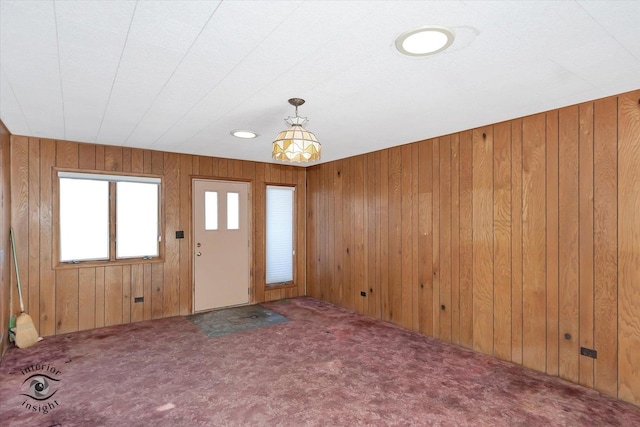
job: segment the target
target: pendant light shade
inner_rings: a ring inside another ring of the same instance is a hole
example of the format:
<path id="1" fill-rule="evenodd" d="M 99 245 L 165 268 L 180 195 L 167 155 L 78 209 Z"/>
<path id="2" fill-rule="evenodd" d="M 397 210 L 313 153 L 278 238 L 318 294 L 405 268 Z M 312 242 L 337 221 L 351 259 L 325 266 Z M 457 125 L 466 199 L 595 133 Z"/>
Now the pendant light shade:
<path id="1" fill-rule="evenodd" d="M 319 160 L 321 155 L 321 145 L 313 133 L 305 129 L 303 126 L 307 121 L 307 117 L 299 117 L 297 112 L 298 106 L 302 105 L 305 101 L 299 98 L 291 98 L 288 103 L 295 106 L 295 117 L 288 117 L 285 121 L 289 126 L 287 129 L 279 133 L 272 145 L 272 158 L 282 161 L 295 162 L 306 162 Z"/>

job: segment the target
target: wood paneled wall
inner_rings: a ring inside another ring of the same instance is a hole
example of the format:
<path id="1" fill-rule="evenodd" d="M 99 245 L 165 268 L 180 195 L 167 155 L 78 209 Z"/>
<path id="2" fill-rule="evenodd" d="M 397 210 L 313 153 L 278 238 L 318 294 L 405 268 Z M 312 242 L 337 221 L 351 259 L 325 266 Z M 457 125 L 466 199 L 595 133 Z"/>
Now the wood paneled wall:
<path id="1" fill-rule="evenodd" d="M 19 265 L 26 307 L 42 336 L 64 333 L 157 318 L 190 314 L 192 309 L 191 184 L 192 177 L 249 181 L 251 185 L 252 249 L 251 302 L 260 302 L 305 294 L 305 169 L 295 167 L 120 147 L 11 136 L 11 216 L 18 243 Z M 162 175 L 165 253 L 163 262 L 134 262 L 127 264 L 55 269 L 52 262 L 54 211 L 53 205 L 54 167 L 99 171 L 146 173 Z M 296 185 L 297 235 L 296 286 L 270 289 L 265 287 L 265 197 L 266 183 Z M 175 230 L 184 230 L 185 239 L 175 239 Z M 134 297 L 144 296 L 144 303 L 134 303 Z M 18 312 L 17 303 L 14 298 L 13 311 Z"/>
<path id="2" fill-rule="evenodd" d="M 640 91 L 638 91 L 312 167 L 307 170 L 307 294 L 434 337 L 584 385 L 640 405 Z M 580 355 L 580 347 L 598 350 L 596 360 Z"/>
<path id="3" fill-rule="evenodd" d="M 8 330 L 10 314 L 11 266 L 12 260 L 10 240 L 9 236 L 10 220 L 10 135 L 4 124 L 0 120 L 0 358 L 3 355 L 9 344 L 8 337 Z"/>

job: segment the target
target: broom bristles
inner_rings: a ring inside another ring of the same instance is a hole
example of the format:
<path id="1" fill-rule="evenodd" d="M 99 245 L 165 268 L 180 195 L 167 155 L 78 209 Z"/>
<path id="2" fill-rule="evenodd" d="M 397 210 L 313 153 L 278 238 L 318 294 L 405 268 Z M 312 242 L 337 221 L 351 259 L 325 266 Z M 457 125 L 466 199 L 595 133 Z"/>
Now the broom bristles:
<path id="1" fill-rule="evenodd" d="M 29 315 L 25 313 L 21 313 L 16 320 L 16 324 L 15 343 L 17 347 L 22 348 L 26 348 L 31 346 L 37 342 L 39 338 L 38 333 L 36 329 L 32 319 Z"/>

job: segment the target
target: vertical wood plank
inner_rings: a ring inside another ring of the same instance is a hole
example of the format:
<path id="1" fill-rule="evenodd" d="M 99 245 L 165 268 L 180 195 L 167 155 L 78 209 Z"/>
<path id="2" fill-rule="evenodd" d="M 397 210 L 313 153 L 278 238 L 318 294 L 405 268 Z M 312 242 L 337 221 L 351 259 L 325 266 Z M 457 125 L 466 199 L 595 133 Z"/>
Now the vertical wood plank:
<path id="1" fill-rule="evenodd" d="M 433 150 L 431 140 L 419 142 L 419 162 L 422 166 L 419 170 L 419 185 L 418 189 L 419 195 L 419 240 L 418 244 L 419 260 L 419 284 L 420 288 L 419 301 L 419 332 L 426 335 L 433 335 L 433 302 L 432 271 L 433 265 L 432 256 L 432 246 L 433 242 L 432 229 L 432 171 L 433 163 L 432 158 Z"/>
<path id="2" fill-rule="evenodd" d="M 361 297 L 361 292 L 367 292 L 365 281 L 365 259 L 364 236 L 365 229 L 364 216 L 364 180 L 365 156 L 358 156 L 353 159 L 353 194 L 352 198 L 354 202 L 353 211 L 353 216 L 354 220 L 353 227 L 353 246 L 355 251 L 352 258 L 355 266 L 352 270 L 353 274 L 355 311 L 362 314 L 364 310 L 365 297 Z"/>
<path id="3" fill-rule="evenodd" d="M 122 319 L 123 313 L 122 309 L 123 293 L 123 283 L 122 279 L 123 271 L 123 266 L 109 266 L 105 268 L 104 287 L 105 285 L 105 326 L 109 326 L 122 324 Z"/>
<path id="4" fill-rule="evenodd" d="M 452 275 L 451 268 L 451 162 L 451 143 L 449 135 L 439 139 L 440 149 L 440 181 L 439 201 L 440 219 L 439 246 L 440 254 L 439 258 L 440 264 L 440 269 L 439 280 L 440 278 L 439 303 L 440 307 L 439 314 L 439 338 L 446 342 L 451 342 L 451 319 L 452 315 L 451 298 L 451 279 Z"/>
<path id="5" fill-rule="evenodd" d="M 523 364 L 523 247 L 522 223 L 523 207 L 523 168 L 522 119 L 512 120 L 512 211 L 512 278 L 511 284 L 512 306 L 512 328 L 511 359 L 514 363 Z"/>
<path id="6" fill-rule="evenodd" d="M 25 285 L 24 272 L 21 279 L 25 304 L 37 330 L 40 331 L 39 323 L 40 319 L 40 263 L 36 261 L 40 259 L 40 140 L 37 138 L 29 138 L 28 143 L 28 259 L 28 272 Z M 26 248 L 20 248 L 21 251 Z"/>
<path id="7" fill-rule="evenodd" d="M 135 298 L 140 297 L 144 297 L 144 269 L 142 264 L 133 264 L 131 267 L 131 306 L 130 310 L 131 318 L 131 322 L 135 322 L 144 320 L 144 302 L 135 302 Z"/>
<path id="8" fill-rule="evenodd" d="M 96 327 L 96 268 L 91 267 L 89 268 L 80 268 L 78 271 L 78 278 L 79 294 L 78 303 L 79 307 L 78 326 L 78 330 L 89 330 Z"/>
<path id="9" fill-rule="evenodd" d="M 131 172 L 136 173 L 144 173 L 144 152 L 142 149 L 132 148 L 131 151 Z"/>
<path id="10" fill-rule="evenodd" d="M 493 286 L 494 281 L 493 260 L 493 155 L 493 127 L 484 127 L 473 131 L 473 278 L 473 312 L 474 326 L 473 346 L 474 350 L 493 355 L 493 301 L 494 297 Z"/>
<path id="11" fill-rule="evenodd" d="M 412 324 L 411 329 L 416 332 L 420 330 L 419 307 L 419 294 L 420 290 L 419 285 L 419 252 L 418 248 L 419 232 L 419 145 L 416 143 L 411 144 L 411 167 L 412 183 L 411 187 L 412 199 L 412 210 L 411 215 L 412 219 L 411 226 L 411 235 L 412 241 L 411 245 L 412 261 L 412 280 L 411 284 L 412 292 Z"/>
<path id="12" fill-rule="evenodd" d="M 31 196 L 30 191 L 31 183 L 30 170 L 31 162 L 36 161 L 35 167 L 40 168 L 38 157 L 30 159 L 30 143 L 28 138 L 14 135 L 11 139 L 10 149 L 11 171 L 11 213 L 11 218 L 24 218 L 30 216 L 30 200 Z M 29 261 L 32 255 L 28 242 L 35 238 L 39 238 L 39 235 L 33 236 L 29 233 L 30 222 L 18 221 L 12 221 L 11 226 L 14 232 L 18 272 L 22 272 L 21 282 L 25 309 L 34 304 L 30 302 L 30 296 L 35 294 L 35 289 L 30 289 L 30 284 L 33 279 Z M 18 298 L 13 298 L 11 312 L 15 313 L 20 311 Z M 15 278 L 16 272 L 12 260 L 11 264 L 12 278 L 12 290 L 16 283 Z M 25 272 L 30 272 L 25 277 Z M 39 256 L 39 251 L 35 254 Z"/>
<path id="13" fill-rule="evenodd" d="M 344 272 L 346 268 L 345 262 L 348 258 L 346 253 L 345 242 L 343 241 L 345 234 L 349 234 L 343 226 L 343 221 L 347 218 L 350 213 L 345 210 L 342 203 L 343 195 L 343 183 L 345 179 L 343 168 L 343 162 L 339 160 L 333 163 L 333 170 L 330 166 L 328 173 L 332 174 L 334 198 L 333 203 L 336 213 L 334 222 L 334 226 L 332 230 L 334 238 L 333 244 L 334 260 L 334 267 L 330 293 L 334 296 L 334 301 L 340 305 L 344 303 L 342 293 L 345 287 L 345 281 Z"/>
<path id="14" fill-rule="evenodd" d="M 104 169 L 107 171 L 122 171 L 123 169 L 122 160 L 123 162 L 123 155 L 122 151 L 123 147 L 115 146 L 105 146 L 105 160 Z"/>
<path id="15" fill-rule="evenodd" d="M 144 297 L 143 306 L 144 320 L 152 320 L 152 301 L 154 296 L 152 280 L 152 264 L 143 264 L 143 281 Z"/>
<path id="16" fill-rule="evenodd" d="M 79 155 L 78 148 L 78 143 L 71 142 L 67 141 L 56 141 L 56 166 L 64 168 L 78 168 L 78 159 Z"/>
<path id="17" fill-rule="evenodd" d="M 564 108 L 559 111 L 559 306 L 563 308 L 559 313 L 559 329 L 560 333 L 559 354 L 559 376 L 575 383 L 579 380 L 579 188 L 578 175 L 579 171 L 578 154 L 578 133 L 579 127 L 578 106 Z"/>
<path id="18" fill-rule="evenodd" d="M 618 188 L 618 311 L 618 398 L 640 405 L 640 382 L 638 378 L 640 371 L 640 302 L 640 229 L 640 169 L 640 108 L 640 90 L 618 96 L 618 159 L 619 163 Z"/>
<path id="19" fill-rule="evenodd" d="M 593 142 L 593 102 L 579 105 L 579 279 L 579 346 L 587 348 L 594 348 L 594 253 L 593 183 L 594 161 Z M 594 377 L 594 359 L 584 356 L 579 356 L 579 384 L 593 389 Z"/>
<path id="20" fill-rule="evenodd" d="M 471 131 L 460 132 L 460 308 L 460 344 L 465 347 L 473 348 L 473 216 L 472 195 L 473 187 L 472 180 L 473 174 L 472 135 Z"/>
<path id="21" fill-rule="evenodd" d="M 184 238 L 179 240 L 179 314 L 184 315 L 191 314 L 192 310 L 192 286 L 191 271 L 191 215 L 191 188 L 192 156 L 180 154 L 180 184 L 179 196 L 180 200 L 179 217 L 179 227 L 184 233 Z M 256 190 L 254 185 L 252 191 L 255 197 Z M 253 222 L 256 223 L 255 212 Z"/>
<path id="22" fill-rule="evenodd" d="M 493 204 L 493 229 L 494 239 L 493 244 L 494 256 L 493 260 L 494 282 L 494 301 L 493 314 L 494 330 L 493 343 L 494 355 L 501 359 L 509 361 L 511 357 L 511 321 L 512 317 L 511 308 L 511 173 L 511 122 L 504 122 L 494 126 L 493 141 L 494 145 L 493 164 L 494 197 Z"/>
<path id="23" fill-rule="evenodd" d="M 522 125 L 523 148 L 522 219 L 522 235 L 523 277 L 522 286 L 523 308 L 522 316 L 523 322 L 522 334 L 523 346 L 523 365 L 532 369 L 544 372 L 546 365 L 546 318 L 545 314 L 546 298 L 546 254 L 545 249 L 546 237 L 543 231 L 546 224 L 545 176 L 546 172 L 545 167 L 546 152 L 545 147 L 545 117 L 543 113 L 523 118 Z"/>
<path id="24" fill-rule="evenodd" d="M 122 270 L 122 323 L 131 323 L 131 318 L 132 292 L 131 275 L 132 265 L 123 265 Z"/>
<path id="25" fill-rule="evenodd" d="M 163 317 L 163 297 L 164 275 L 164 264 L 155 263 L 151 265 L 151 285 L 152 289 L 151 298 L 151 318 L 155 319 Z"/>
<path id="26" fill-rule="evenodd" d="M 384 150 L 380 155 L 380 198 L 379 209 L 380 217 L 379 224 L 380 246 L 380 281 L 382 304 L 381 308 L 382 312 L 382 319 L 386 321 L 390 321 L 389 286 L 389 174 L 389 157 L 388 150 Z"/>
<path id="27" fill-rule="evenodd" d="M 39 244 L 40 248 L 40 276 L 39 280 L 40 286 L 40 328 L 39 332 L 41 336 L 54 335 L 56 318 L 55 306 L 56 300 L 56 277 L 53 269 L 51 269 L 52 263 L 51 259 L 53 240 L 52 230 L 53 224 L 52 208 L 53 202 L 52 191 L 52 169 L 55 164 L 56 146 L 54 141 L 41 139 L 40 144 L 40 208 L 39 212 L 40 238 Z"/>
<path id="28" fill-rule="evenodd" d="M 66 269 L 56 271 L 56 334 L 74 332 L 78 330 L 79 313 L 78 306 L 79 293 L 78 284 L 78 269 Z"/>
<path id="29" fill-rule="evenodd" d="M 460 271 L 460 167 L 460 158 L 459 154 L 460 148 L 460 134 L 456 134 L 451 137 L 451 304 L 451 325 L 452 333 L 451 342 L 455 344 L 460 343 Z"/>
<path id="30" fill-rule="evenodd" d="M 401 202 L 401 276 L 400 284 L 401 290 L 401 311 L 400 324 L 407 329 L 411 329 L 413 317 L 412 311 L 413 307 L 412 299 L 413 295 L 412 284 L 413 280 L 412 275 L 412 222 L 412 192 L 411 145 L 406 144 L 401 147 L 401 179 L 400 183 L 402 191 L 400 192 Z"/>
<path id="31" fill-rule="evenodd" d="M 265 301 L 265 290 L 266 276 L 265 269 L 266 257 L 265 253 L 266 237 L 266 227 L 265 225 L 266 219 L 264 206 L 266 205 L 265 168 L 265 164 L 258 164 L 256 167 L 256 180 L 253 190 L 255 199 L 254 224 L 254 235 L 253 244 L 255 256 L 254 263 L 254 287 L 255 285 L 254 295 L 256 302 L 260 302 Z M 314 208 L 316 204 L 311 201 L 308 205 L 310 210 Z M 315 241 L 308 240 L 307 244 L 313 244 Z"/>
<path id="32" fill-rule="evenodd" d="M 164 176 L 163 182 L 164 186 L 164 195 L 165 205 L 173 207 L 172 209 L 166 209 L 164 218 L 165 246 L 164 275 L 163 273 L 163 296 L 162 317 L 179 315 L 180 311 L 180 244 L 178 239 L 176 239 L 176 231 L 180 229 L 180 209 L 176 207 L 181 206 L 180 183 L 180 155 L 173 153 L 165 153 L 163 162 Z"/>
<path id="33" fill-rule="evenodd" d="M 402 317 L 402 203 L 402 152 L 400 147 L 395 147 L 389 150 L 389 289 L 390 305 L 389 320 L 396 324 L 401 325 Z"/>
<path id="34" fill-rule="evenodd" d="M 105 267 L 96 267 L 95 270 L 95 328 L 105 327 Z"/>
<path id="35" fill-rule="evenodd" d="M 594 346 L 598 353 L 594 369 L 594 388 L 601 392 L 616 397 L 618 388 L 618 303 L 617 298 L 618 276 L 617 249 L 618 245 L 617 224 L 618 167 L 617 118 L 618 107 L 616 96 L 596 101 L 594 107 L 594 290 Z"/>
<path id="36" fill-rule="evenodd" d="M 86 170 L 92 170 L 96 169 L 96 145 L 92 144 L 79 144 L 78 149 L 78 168 Z"/>
<path id="37" fill-rule="evenodd" d="M 432 337 L 439 338 L 440 331 L 440 278 L 441 274 L 440 263 L 440 140 L 437 138 L 432 140 L 432 198 L 433 202 L 432 217 L 432 235 L 433 239 L 432 244 L 432 313 L 433 317 L 432 324 Z"/>
<path id="38" fill-rule="evenodd" d="M 558 119 L 558 111 L 546 113 L 546 201 L 547 205 L 546 216 L 547 225 L 546 230 L 546 259 L 547 305 L 546 309 L 547 325 L 547 347 L 546 374 L 557 376 L 559 367 L 559 293 L 558 275 L 559 269 L 559 254 L 558 250 L 559 238 L 559 161 L 558 140 L 559 136 Z"/>

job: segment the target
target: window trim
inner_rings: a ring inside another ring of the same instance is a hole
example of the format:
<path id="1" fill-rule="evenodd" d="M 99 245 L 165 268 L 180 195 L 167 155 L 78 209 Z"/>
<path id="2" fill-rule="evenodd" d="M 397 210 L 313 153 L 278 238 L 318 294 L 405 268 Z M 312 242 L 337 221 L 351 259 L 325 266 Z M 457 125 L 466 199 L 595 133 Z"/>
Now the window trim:
<path id="1" fill-rule="evenodd" d="M 52 231 L 51 241 L 52 255 L 51 260 L 53 269 L 74 269 L 88 267 L 97 267 L 153 263 L 163 263 L 165 259 L 165 245 L 164 188 L 162 175 L 142 173 L 134 173 L 115 171 L 100 171 L 52 167 L 52 201 L 51 205 Z M 109 259 L 103 260 L 93 260 L 79 261 L 74 263 L 66 261 L 60 262 L 60 178 L 71 178 L 73 177 L 88 179 L 98 178 L 98 180 L 110 181 L 109 190 L 110 201 L 109 206 Z M 158 244 L 158 256 L 148 259 L 142 257 L 122 258 L 116 258 L 116 224 L 115 179 L 128 182 L 140 182 L 155 183 L 159 185 L 158 208 L 159 232 L 160 240 Z"/>
<path id="2" fill-rule="evenodd" d="M 298 250 L 297 246 L 298 240 L 298 214 L 297 209 L 298 187 L 296 184 L 264 182 L 264 223 L 265 227 L 264 242 L 265 247 L 264 258 L 264 280 L 265 290 L 271 290 L 283 288 L 292 288 L 297 287 L 298 279 L 297 259 L 298 255 Z M 292 255 L 292 263 L 293 277 L 292 281 L 273 283 L 267 283 L 266 276 L 267 263 L 266 259 L 267 239 L 266 231 L 267 213 L 267 187 L 284 187 L 293 189 L 292 216 L 293 220 L 292 243 L 293 254 Z"/>

